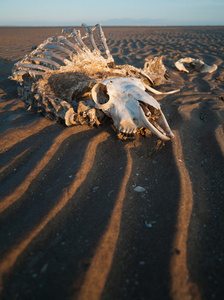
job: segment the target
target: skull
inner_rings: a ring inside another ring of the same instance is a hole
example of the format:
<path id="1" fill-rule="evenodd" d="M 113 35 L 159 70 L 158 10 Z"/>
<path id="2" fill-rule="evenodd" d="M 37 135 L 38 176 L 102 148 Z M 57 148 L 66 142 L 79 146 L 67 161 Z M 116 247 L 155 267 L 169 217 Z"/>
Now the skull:
<path id="1" fill-rule="evenodd" d="M 168 140 L 174 136 L 160 107 L 160 104 L 151 96 L 145 91 L 145 87 L 141 79 L 129 77 L 119 77 L 105 80 L 95 85 L 92 90 L 92 96 L 97 108 L 102 110 L 105 114 L 113 119 L 114 125 L 117 130 L 125 134 L 134 134 L 141 128 L 146 128 L 163 140 Z"/>

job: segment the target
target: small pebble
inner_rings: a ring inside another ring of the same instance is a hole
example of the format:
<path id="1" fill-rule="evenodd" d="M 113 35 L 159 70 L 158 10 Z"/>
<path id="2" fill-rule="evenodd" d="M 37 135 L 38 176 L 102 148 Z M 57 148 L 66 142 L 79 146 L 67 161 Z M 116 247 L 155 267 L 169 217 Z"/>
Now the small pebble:
<path id="1" fill-rule="evenodd" d="M 134 191 L 138 192 L 142 193 L 140 192 L 145 192 L 146 190 L 146 189 L 140 186 L 136 186 L 134 189 Z"/>

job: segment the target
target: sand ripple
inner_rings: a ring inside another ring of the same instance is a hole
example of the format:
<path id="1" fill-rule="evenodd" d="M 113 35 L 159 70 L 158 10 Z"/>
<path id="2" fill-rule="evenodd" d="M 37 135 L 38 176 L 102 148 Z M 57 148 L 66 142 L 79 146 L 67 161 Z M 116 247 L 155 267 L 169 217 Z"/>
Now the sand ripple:
<path id="1" fill-rule="evenodd" d="M 154 137 L 124 142 L 118 141 L 109 121 L 98 128 L 80 126 L 68 128 L 50 121 L 32 112 L 27 112 L 17 95 L 15 82 L 8 80 L 13 64 L 46 38 L 60 32 L 60 28 L 0 28 L 0 125 L 0 177 L 1 181 L 0 222 L 1 255 L 0 264 L 0 284 L 2 299 L 188 299 L 222 299 L 224 295 L 223 283 L 224 239 L 223 233 L 224 189 L 224 33 L 223 27 L 137 27 L 111 28 L 107 27 L 105 33 L 109 46 L 117 64 L 132 64 L 137 67 L 143 67 L 145 60 L 162 55 L 170 75 L 170 82 L 156 89 L 167 90 L 181 88 L 180 92 L 173 95 L 159 95 L 155 97 L 161 103 L 163 111 L 176 136 L 173 140 L 163 144 Z M 194 72 L 187 74 L 178 72 L 174 66 L 174 61 L 186 55 L 204 60 L 208 64 L 218 64 L 217 72 L 210 74 L 201 74 Z M 146 190 L 140 194 L 133 189 L 139 185 Z"/>

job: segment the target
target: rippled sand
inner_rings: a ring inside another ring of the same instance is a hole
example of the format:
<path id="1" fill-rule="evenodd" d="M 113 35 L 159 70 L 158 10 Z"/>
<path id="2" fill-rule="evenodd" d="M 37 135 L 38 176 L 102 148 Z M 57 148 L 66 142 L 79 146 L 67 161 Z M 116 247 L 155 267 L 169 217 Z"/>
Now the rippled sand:
<path id="1" fill-rule="evenodd" d="M 0 224 L 1 251 L 0 270 L 0 291 L 3 299 L 89 299 L 129 299 L 176 299 L 223 299 L 224 295 L 224 237 L 223 233 L 224 221 L 224 59 L 224 27 L 108 27 L 103 29 L 116 64 L 131 64 L 137 67 L 143 67 L 145 59 L 163 55 L 163 60 L 171 79 L 166 86 L 156 86 L 157 90 L 181 88 L 175 95 L 156 96 L 175 136 L 174 140 L 161 144 L 154 135 L 148 139 L 141 137 L 135 141 L 123 142 L 117 139 L 109 121 L 98 128 L 90 128 L 86 126 L 66 127 L 25 109 L 17 94 L 17 83 L 8 80 L 13 64 L 46 38 L 60 33 L 61 28 L 0 28 L 0 177 L 1 181 Z M 208 64 L 217 64 L 218 68 L 213 74 L 203 74 L 193 71 L 188 74 L 178 72 L 174 66 L 174 61 L 187 56 L 201 59 Z M 144 187 L 146 191 L 142 193 L 134 192 L 136 186 Z"/>

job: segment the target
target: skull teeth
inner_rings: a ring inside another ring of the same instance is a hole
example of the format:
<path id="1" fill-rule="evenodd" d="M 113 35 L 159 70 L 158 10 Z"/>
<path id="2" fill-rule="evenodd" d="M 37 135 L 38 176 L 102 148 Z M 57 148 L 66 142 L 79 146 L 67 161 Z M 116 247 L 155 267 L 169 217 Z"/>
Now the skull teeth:
<path id="1" fill-rule="evenodd" d="M 120 132 L 120 133 L 128 135 L 132 135 L 137 131 L 134 129 L 125 129 L 121 127 L 117 130 Z"/>

